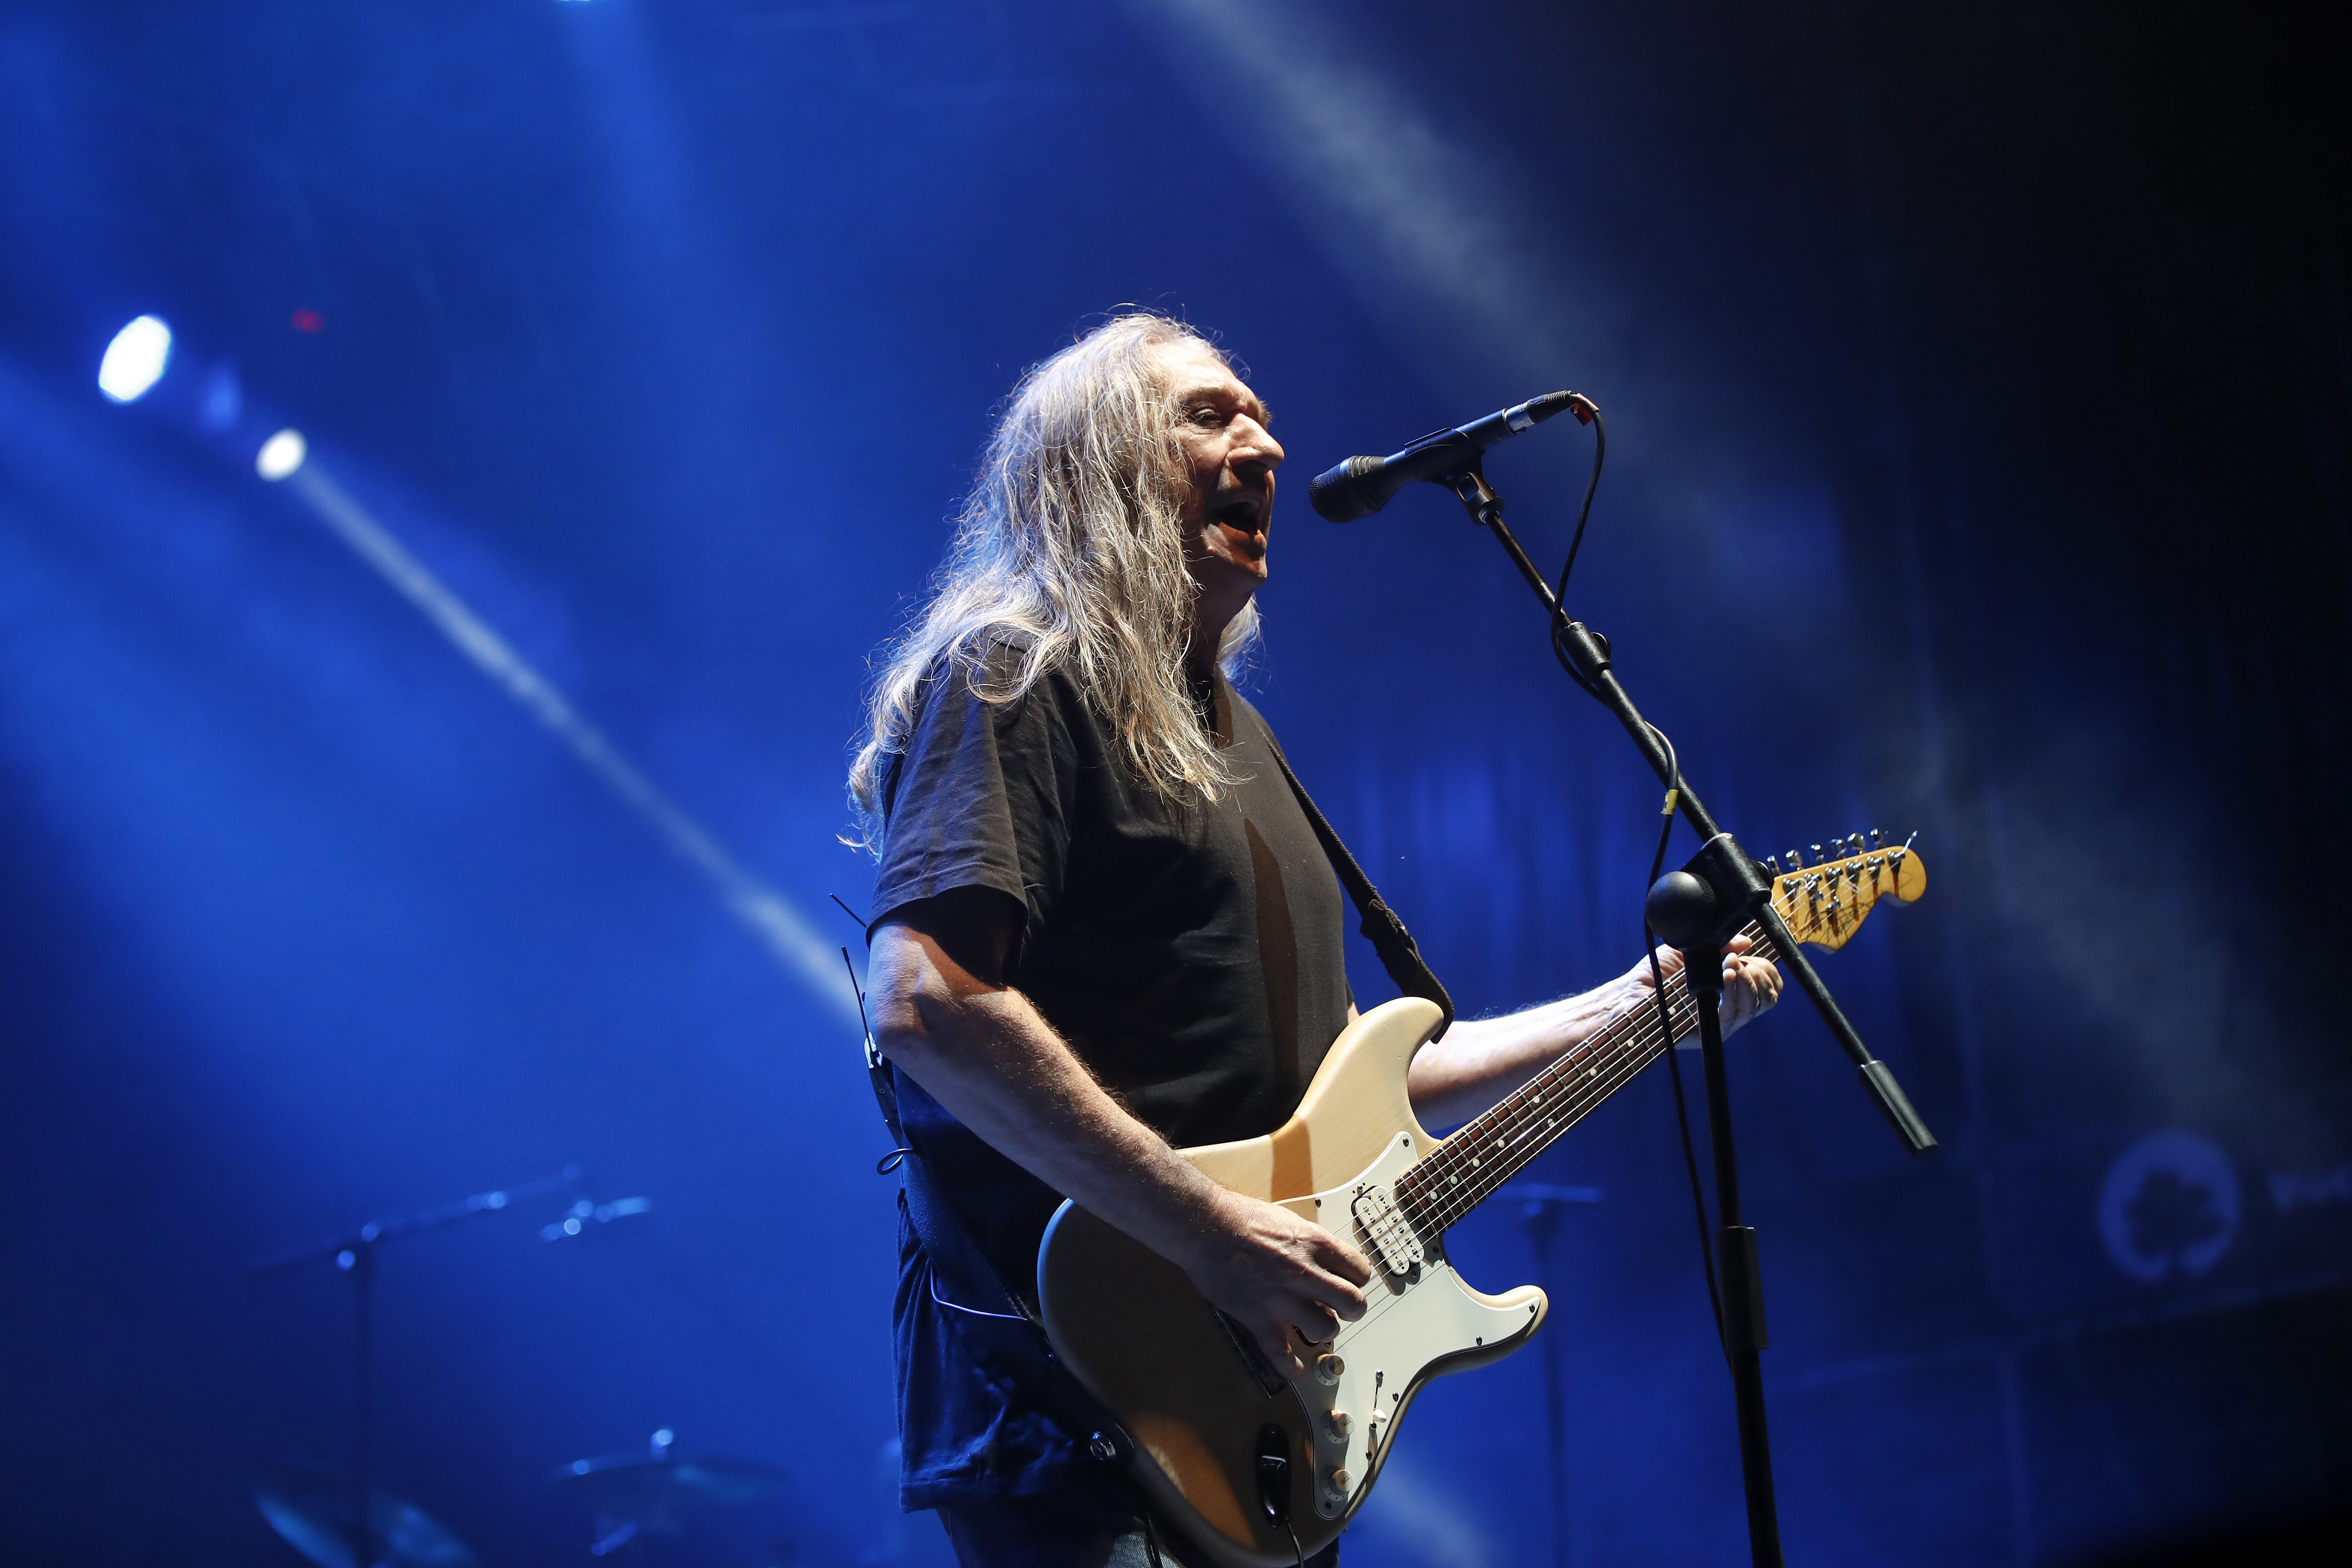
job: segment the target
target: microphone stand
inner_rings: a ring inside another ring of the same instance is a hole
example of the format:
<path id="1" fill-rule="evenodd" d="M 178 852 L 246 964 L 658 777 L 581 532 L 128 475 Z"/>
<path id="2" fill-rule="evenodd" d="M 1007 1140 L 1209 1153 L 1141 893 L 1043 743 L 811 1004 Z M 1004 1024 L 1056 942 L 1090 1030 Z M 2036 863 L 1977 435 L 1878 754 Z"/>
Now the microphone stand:
<path id="1" fill-rule="evenodd" d="M 331 1260 L 337 1269 L 348 1275 L 352 1284 L 352 1466 L 348 1529 L 353 1568 L 379 1568 L 390 1543 L 378 1539 L 373 1512 L 373 1298 L 377 1249 L 384 1243 L 508 1207 L 511 1204 L 576 1186 L 583 1173 L 577 1165 L 567 1165 L 561 1173 L 502 1190 L 485 1193 L 405 1217 L 369 1222 L 350 1233 L 265 1257 L 247 1265 L 247 1276 L 257 1278 L 286 1271 L 311 1262 Z"/>
<path id="2" fill-rule="evenodd" d="M 1673 752 L 1635 707 L 1615 673 L 1607 638 L 1570 617 L 1556 592 L 1502 520 L 1503 499 L 1488 486 L 1475 458 L 1468 466 L 1435 479 L 1454 493 L 1472 521 L 1496 537 L 1547 612 L 1556 655 L 1577 683 L 1614 715 L 1667 791 L 1669 810 L 1679 810 L 1704 843 L 1685 868 L 1660 879 L 1648 896 L 1647 911 L 1652 930 L 1685 953 L 1684 972 L 1697 1011 L 1719 1221 L 1716 1238 L 1726 1352 L 1733 1377 L 1751 1556 L 1755 1568 L 1783 1568 L 1759 1353 L 1768 1347 L 1754 1229 L 1741 1223 L 1719 1013 L 1723 947 L 1730 936 L 1751 920 L 1762 925 L 1779 958 L 1855 1067 L 1864 1088 L 1914 1156 L 1927 1154 L 1937 1145 L 1885 1064 L 1873 1057 L 1769 900 L 1772 882 L 1718 825 L 1682 776 Z"/>

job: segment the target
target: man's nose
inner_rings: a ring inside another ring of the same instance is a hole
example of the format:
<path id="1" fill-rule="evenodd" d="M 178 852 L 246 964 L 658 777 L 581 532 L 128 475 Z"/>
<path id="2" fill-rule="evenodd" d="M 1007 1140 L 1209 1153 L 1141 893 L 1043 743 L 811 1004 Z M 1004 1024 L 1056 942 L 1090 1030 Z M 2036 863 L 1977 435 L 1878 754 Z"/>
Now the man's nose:
<path id="1" fill-rule="evenodd" d="M 1268 474 L 1279 468 L 1285 459 L 1284 448 L 1263 426 L 1244 416 L 1241 419 L 1240 437 L 1231 460 L 1235 468 L 1251 467 L 1263 468 Z"/>

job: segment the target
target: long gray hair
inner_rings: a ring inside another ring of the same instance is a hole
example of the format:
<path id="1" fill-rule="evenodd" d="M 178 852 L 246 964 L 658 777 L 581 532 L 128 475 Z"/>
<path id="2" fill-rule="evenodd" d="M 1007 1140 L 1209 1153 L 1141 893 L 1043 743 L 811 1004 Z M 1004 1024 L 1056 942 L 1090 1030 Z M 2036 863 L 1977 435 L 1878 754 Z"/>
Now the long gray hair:
<path id="1" fill-rule="evenodd" d="M 988 445 L 929 600 L 904 634 L 882 651 L 868 703 L 868 724 L 847 781 L 870 847 L 877 842 L 884 776 L 914 725 L 925 676 L 943 656 L 982 701 L 1004 703 L 1023 696 L 1049 668 L 1063 666 L 1113 730 L 1132 772 L 1156 795 L 1213 800 L 1234 778 L 1195 711 L 1183 668 L 1196 590 L 1186 566 L 1181 517 L 1187 480 L 1176 432 L 1178 411 L 1150 352 L 1160 343 L 1206 341 L 1186 324 L 1152 312 L 1118 314 L 1023 375 Z M 1254 604 L 1226 629 L 1218 655 L 1230 675 L 1246 659 L 1259 626 Z M 1015 659 L 991 667 L 990 637 L 1002 629 L 1027 634 Z"/>

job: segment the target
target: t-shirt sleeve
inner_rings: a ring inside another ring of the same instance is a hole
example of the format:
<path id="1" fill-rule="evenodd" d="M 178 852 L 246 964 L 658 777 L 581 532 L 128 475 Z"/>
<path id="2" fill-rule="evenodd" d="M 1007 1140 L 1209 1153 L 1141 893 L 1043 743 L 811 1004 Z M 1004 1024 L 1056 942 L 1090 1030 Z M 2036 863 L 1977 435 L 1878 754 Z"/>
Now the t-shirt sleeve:
<path id="1" fill-rule="evenodd" d="M 968 886 L 996 889 L 1021 902 L 1026 911 L 1025 931 L 1034 931 L 1048 917 L 1063 886 L 1077 760 L 1056 678 L 1049 674 L 1012 702 L 986 702 L 973 695 L 963 672 L 943 664 L 934 671 L 905 750 L 893 771 L 887 805 L 881 859 L 872 905 L 876 925 L 906 904 Z"/>

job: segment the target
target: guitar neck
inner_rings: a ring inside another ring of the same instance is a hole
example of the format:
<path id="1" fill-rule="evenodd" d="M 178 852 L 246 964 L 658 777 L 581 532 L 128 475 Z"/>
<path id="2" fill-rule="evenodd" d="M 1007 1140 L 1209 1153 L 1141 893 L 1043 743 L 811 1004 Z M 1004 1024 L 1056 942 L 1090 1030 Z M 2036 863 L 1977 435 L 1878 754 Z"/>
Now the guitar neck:
<path id="1" fill-rule="evenodd" d="M 1395 1197 L 1422 1236 L 1432 1239 L 1463 1217 L 1677 1041 L 1698 1028 L 1697 1008 L 1684 974 L 1679 972 L 1666 983 L 1665 996 L 1673 1031 L 1668 1036 L 1654 996 L 1615 1017 L 1593 1037 L 1551 1064 L 1519 1089 L 1448 1137 L 1396 1184 Z M 1753 955 L 1778 963 L 1780 954 L 1759 924 L 1745 927 Z"/>

